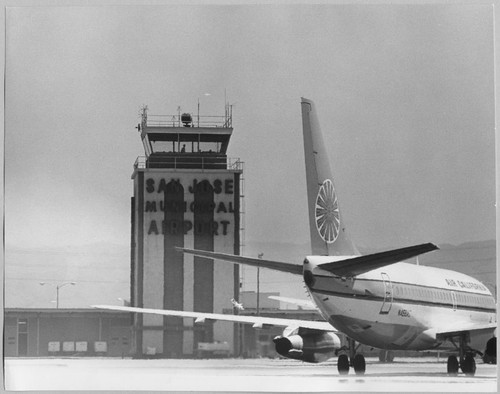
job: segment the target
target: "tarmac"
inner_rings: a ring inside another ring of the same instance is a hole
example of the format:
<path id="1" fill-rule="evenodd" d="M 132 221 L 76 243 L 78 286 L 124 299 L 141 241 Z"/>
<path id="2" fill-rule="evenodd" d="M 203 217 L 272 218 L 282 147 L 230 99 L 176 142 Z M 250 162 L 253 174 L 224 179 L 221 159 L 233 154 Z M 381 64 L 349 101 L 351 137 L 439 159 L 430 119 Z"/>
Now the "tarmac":
<path id="1" fill-rule="evenodd" d="M 461 374 L 453 377 L 446 374 L 446 361 L 434 358 L 411 358 L 397 359 L 392 363 L 381 363 L 375 358 L 367 358 L 366 375 L 358 376 L 352 371 L 347 375 L 340 376 L 337 371 L 336 360 L 320 364 L 309 364 L 294 360 L 274 359 L 223 359 L 207 360 L 165 359 L 145 360 L 101 358 L 5 358 L 4 363 L 4 381 L 6 390 L 51 390 L 72 390 L 165 391 L 182 392 L 191 391 L 214 392 L 426 392 L 497 392 L 497 365 L 484 364 L 478 360 L 476 375 L 472 377 Z"/>

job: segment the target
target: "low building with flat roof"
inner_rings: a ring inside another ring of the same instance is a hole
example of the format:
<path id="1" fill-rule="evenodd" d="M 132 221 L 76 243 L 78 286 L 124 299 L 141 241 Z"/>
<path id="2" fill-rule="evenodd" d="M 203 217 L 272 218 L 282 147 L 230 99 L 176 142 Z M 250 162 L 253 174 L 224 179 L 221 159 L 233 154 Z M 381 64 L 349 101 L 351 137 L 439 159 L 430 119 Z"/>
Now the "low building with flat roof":
<path id="1" fill-rule="evenodd" d="M 81 357 L 92 356 L 123 357 L 130 356 L 132 332 L 132 315 L 126 312 L 108 311 L 93 309 L 41 309 L 9 308 L 4 310 L 4 357 L 24 357 L 77 356 Z"/>

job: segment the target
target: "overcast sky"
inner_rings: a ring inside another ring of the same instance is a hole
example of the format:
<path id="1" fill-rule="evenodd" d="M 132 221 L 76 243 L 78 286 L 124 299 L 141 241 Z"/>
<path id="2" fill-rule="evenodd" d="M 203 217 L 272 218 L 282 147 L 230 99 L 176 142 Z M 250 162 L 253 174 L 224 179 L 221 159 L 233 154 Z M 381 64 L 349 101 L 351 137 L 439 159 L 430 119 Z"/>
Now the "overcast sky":
<path id="1" fill-rule="evenodd" d="M 315 100 L 331 161 L 341 209 L 355 243 L 373 248 L 398 247 L 424 242 L 457 244 L 495 238 L 495 171 L 493 21 L 493 6 L 381 5 L 295 5 L 169 6 L 65 7 L 27 7 L 7 9 L 6 50 L 6 137 L 5 141 L 6 245 L 28 247 L 56 247 L 97 242 L 129 245 L 133 162 L 144 152 L 136 127 L 140 105 L 147 104 L 151 114 L 174 114 L 180 105 L 183 111 L 195 113 L 199 98 L 202 115 L 224 115 L 224 95 L 233 106 L 234 133 L 227 154 L 245 161 L 245 236 L 248 243 L 265 241 L 303 244 L 309 241 L 301 127 L 300 96 Z"/>

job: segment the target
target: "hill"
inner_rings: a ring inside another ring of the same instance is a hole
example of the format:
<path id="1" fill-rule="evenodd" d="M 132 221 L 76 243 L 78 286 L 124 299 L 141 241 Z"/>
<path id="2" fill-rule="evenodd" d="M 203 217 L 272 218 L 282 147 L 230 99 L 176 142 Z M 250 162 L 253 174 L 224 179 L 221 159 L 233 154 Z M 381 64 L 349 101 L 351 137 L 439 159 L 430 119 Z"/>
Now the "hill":
<path id="1" fill-rule="evenodd" d="M 129 299 L 130 289 L 129 283 L 130 273 L 130 253 L 128 245 L 101 244 L 92 244 L 87 246 L 37 249 L 19 248 L 5 248 L 5 308 L 44 308 L 55 307 L 56 286 L 68 282 L 77 282 L 74 286 L 68 285 L 60 289 L 60 308 L 85 308 L 92 304 L 122 304 L 121 299 Z M 440 245 L 440 250 L 420 256 L 419 264 L 455 270 L 477 278 L 494 291 L 496 287 L 496 241 L 490 241 L 465 243 L 460 245 Z M 295 244 L 259 242 L 248 242 L 241 254 L 257 257 L 258 253 L 264 253 L 264 258 L 301 264 L 304 257 L 310 253 L 308 244 L 299 245 Z M 306 298 L 301 277 L 263 269 L 259 272 L 260 292 L 279 292 L 284 296 L 299 298 Z M 242 291 L 257 290 L 257 269 L 244 266 L 239 273 L 242 280 Z M 369 250 L 365 248 L 362 253 L 373 253 L 381 250 Z"/>

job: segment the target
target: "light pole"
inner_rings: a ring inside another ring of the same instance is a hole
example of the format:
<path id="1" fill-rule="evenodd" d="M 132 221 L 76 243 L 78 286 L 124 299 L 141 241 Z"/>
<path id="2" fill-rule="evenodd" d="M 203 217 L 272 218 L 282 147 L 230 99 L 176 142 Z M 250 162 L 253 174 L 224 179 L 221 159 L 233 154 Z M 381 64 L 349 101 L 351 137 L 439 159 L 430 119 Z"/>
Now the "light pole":
<path id="1" fill-rule="evenodd" d="M 257 266 L 257 309 L 257 316 L 259 316 L 260 311 L 260 307 L 259 303 L 260 299 L 260 268 L 261 267 Z M 263 259 L 263 257 L 264 253 L 260 253 L 258 256 L 259 259 Z"/>
<path id="2" fill-rule="evenodd" d="M 59 285 L 55 285 L 56 289 L 56 309 L 59 309 L 59 290 L 63 287 L 67 285 L 76 285 L 76 282 L 66 282 L 64 283 Z M 47 283 L 43 282 L 38 283 L 42 286 L 43 286 Z"/>

